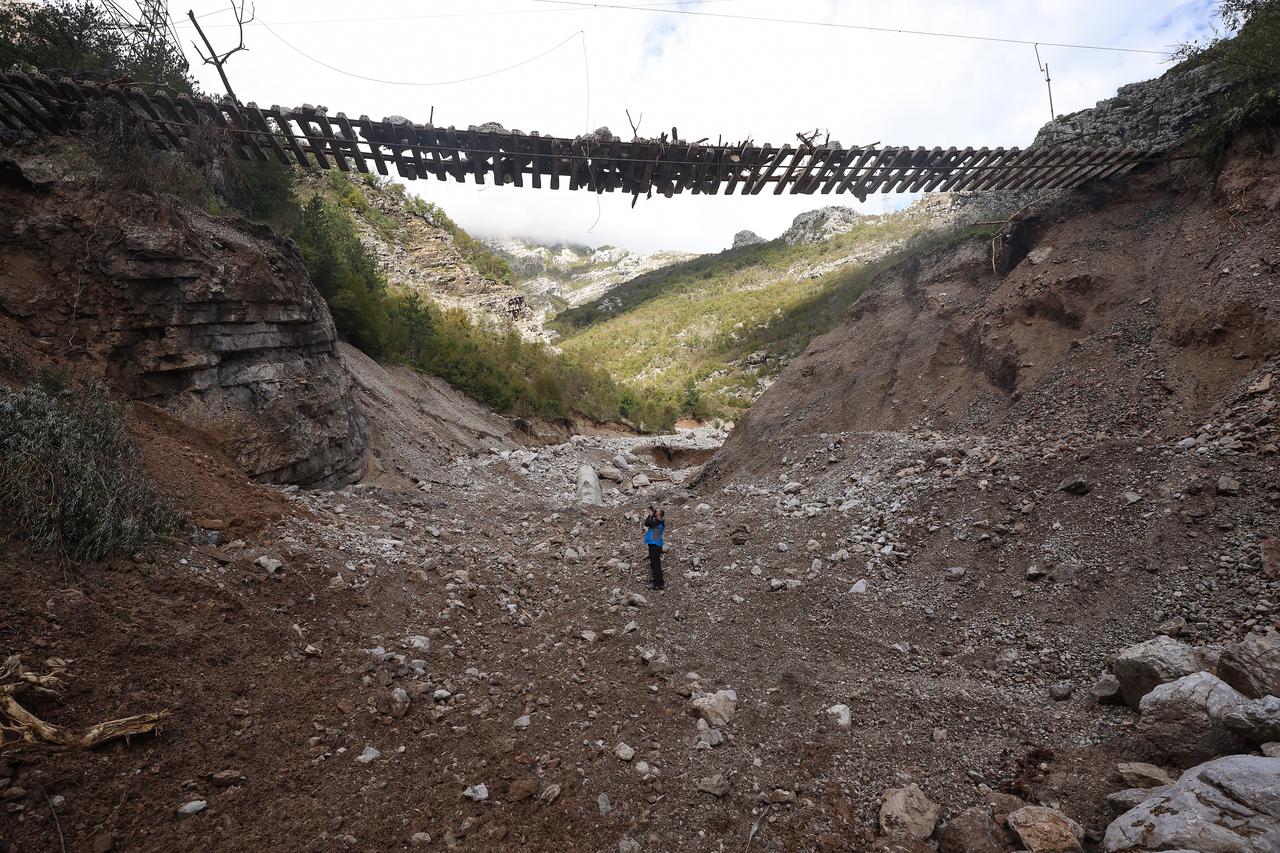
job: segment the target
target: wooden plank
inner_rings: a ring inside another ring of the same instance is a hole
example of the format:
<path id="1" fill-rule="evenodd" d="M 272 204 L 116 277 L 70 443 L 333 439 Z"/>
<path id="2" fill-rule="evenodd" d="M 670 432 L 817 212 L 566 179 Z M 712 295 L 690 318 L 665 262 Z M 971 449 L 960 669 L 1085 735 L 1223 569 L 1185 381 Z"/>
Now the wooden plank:
<path id="1" fill-rule="evenodd" d="M 787 156 L 791 154 L 793 150 L 789 144 L 785 144 L 782 148 L 778 150 L 769 163 L 764 172 L 758 175 L 751 188 L 751 194 L 756 194 L 760 193 L 766 183 L 772 180 L 773 173 Z"/>
<path id="2" fill-rule="evenodd" d="M 290 122 L 289 114 L 282 111 L 279 106 L 274 106 L 265 114 L 274 120 L 283 133 L 296 164 L 301 168 L 309 171 L 313 168 L 302 147 L 298 142 L 296 134 Z"/>
<path id="3" fill-rule="evenodd" d="M 357 119 L 351 121 L 351 125 L 360 135 L 368 149 L 369 156 L 373 160 L 375 168 L 380 175 L 387 176 L 389 172 L 385 158 L 381 151 L 381 144 L 375 141 L 376 133 L 373 129 L 373 123 L 369 116 L 362 115 Z"/>
<path id="4" fill-rule="evenodd" d="M 562 141 L 558 138 L 549 138 L 544 141 L 545 146 L 549 149 L 547 153 L 547 162 L 549 169 L 550 186 L 552 190 L 558 190 L 560 183 L 560 171 L 561 167 L 560 148 Z"/>
<path id="5" fill-rule="evenodd" d="M 311 121 L 307 115 L 290 111 L 287 115 L 296 123 L 301 133 L 308 143 L 307 148 L 321 169 L 327 170 L 331 168 L 328 159 L 325 155 L 323 148 L 311 126 Z"/>
<path id="6" fill-rule="evenodd" d="M 948 153 L 938 147 L 934 147 L 916 164 L 904 191 L 913 193 L 918 191 L 921 187 L 933 178 L 940 165 L 944 164 Z"/>
<path id="7" fill-rule="evenodd" d="M 55 116 L 46 115 L 44 111 L 29 91 L 29 87 L 23 84 L 21 80 L 21 75 L 15 73 L 10 76 L 9 84 L 6 88 L 8 100 L 14 104 L 18 105 L 17 116 L 39 133 L 47 132 L 56 135 L 60 134 L 60 124 Z"/>
<path id="8" fill-rule="evenodd" d="M 851 185 L 849 192 L 861 201 L 865 201 L 866 196 L 877 188 L 882 178 L 878 171 L 898 156 L 899 149 L 890 147 L 876 150 L 874 159 L 866 163 L 864 167 Z"/>
<path id="9" fill-rule="evenodd" d="M 370 172 L 368 165 L 359 146 L 359 141 L 354 132 L 350 121 L 344 113 L 339 112 L 335 118 L 342 136 L 346 139 L 350 147 L 351 154 L 356 163 L 358 171 L 365 174 Z"/>
<path id="10" fill-rule="evenodd" d="M 836 194 L 843 193 L 848 191 L 859 179 L 861 172 L 870 160 L 878 156 L 878 149 L 870 147 L 850 150 L 860 151 L 856 161 L 852 166 L 844 168 L 839 183 L 835 189 Z"/>
<path id="11" fill-rule="evenodd" d="M 725 188 L 725 195 L 732 195 L 738 184 L 744 182 L 743 171 L 752 168 L 755 161 L 751 158 L 759 158 L 759 149 L 743 144 L 737 151 L 728 155 L 727 168 L 729 172 Z"/>
<path id="12" fill-rule="evenodd" d="M 350 168 L 339 144 L 333 132 L 330 120 L 327 115 L 317 112 L 313 113 L 315 124 L 319 127 L 322 140 L 321 144 L 327 146 L 340 171 L 349 172 Z"/>
<path id="13" fill-rule="evenodd" d="M 905 185 L 906 176 L 911 171 L 917 159 L 925 154 L 924 148 L 911 149 L 904 147 L 886 171 L 884 180 L 880 188 L 880 193 L 902 192 Z"/>
<path id="14" fill-rule="evenodd" d="M 270 147 L 278 160 L 285 165 L 290 165 L 290 159 L 274 133 L 268 124 L 262 112 L 252 101 L 244 110 L 250 122 L 258 131 Z"/>
<path id="15" fill-rule="evenodd" d="M 544 164 L 543 163 L 542 149 L 543 145 L 542 137 L 538 136 L 530 136 L 530 144 L 532 155 L 530 166 L 531 166 L 531 186 L 536 189 L 541 189 L 542 176 Z"/>
<path id="16" fill-rule="evenodd" d="M 970 146 L 959 152 L 954 147 L 948 149 L 934 168 L 933 173 L 925 183 L 920 187 L 920 191 L 929 192 L 949 178 L 954 170 L 969 157 L 972 155 L 973 150 Z"/>
<path id="17" fill-rule="evenodd" d="M 1017 155 L 1019 148 L 1008 149 L 998 148 L 990 151 L 988 156 L 980 163 L 975 166 L 969 173 L 954 184 L 949 191 L 978 191 L 987 183 L 992 180 L 993 174 L 998 174 L 998 168 L 1000 164 Z"/>
<path id="18" fill-rule="evenodd" d="M 645 161 L 639 189 L 640 192 L 649 193 L 653 186 L 653 176 L 657 163 L 657 159 L 660 155 L 664 147 L 661 143 L 650 142 L 646 148 L 645 155 Z"/>
<path id="19" fill-rule="evenodd" d="M 805 146 L 804 148 L 796 149 L 793 153 L 786 169 L 779 178 L 774 191 L 774 195 L 780 195 L 786 190 L 787 184 L 795 170 L 799 167 L 800 163 L 810 156 L 813 149 L 809 146 Z M 794 186 L 791 191 L 794 195 L 796 191 Z"/>
<path id="20" fill-rule="evenodd" d="M 224 103 L 235 123 L 234 127 L 244 130 L 243 134 L 238 134 L 243 140 L 256 159 L 262 162 L 270 162 L 270 158 L 259 145 L 256 139 L 256 130 L 235 101 L 228 100 Z"/>
<path id="21" fill-rule="evenodd" d="M 950 192 L 955 190 L 960 182 L 972 177 L 979 168 L 986 162 L 999 154 L 1000 149 L 991 149 L 983 147 L 972 152 L 969 158 L 957 166 L 950 177 L 940 186 L 938 191 Z"/>

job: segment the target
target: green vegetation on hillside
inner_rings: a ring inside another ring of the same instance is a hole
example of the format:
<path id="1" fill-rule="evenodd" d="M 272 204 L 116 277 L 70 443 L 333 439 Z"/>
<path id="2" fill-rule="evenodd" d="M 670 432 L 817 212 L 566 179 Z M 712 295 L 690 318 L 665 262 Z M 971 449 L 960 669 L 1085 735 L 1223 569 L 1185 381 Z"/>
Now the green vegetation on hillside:
<path id="1" fill-rule="evenodd" d="M 484 275 L 508 283 L 514 278 L 506 262 L 473 238 L 433 204 L 408 197 L 400 185 L 371 176 L 329 175 L 319 190 L 304 191 L 293 169 L 278 163 L 246 162 L 226 157 L 215 127 L 209 129 L 208 139 L 194 138 L 183 152 L 159 152 L 147 145 L 145 131 L 129 110 L 109 105 L 89 111 L 79 148 L 94 153 L 80 165 L 106 164 L 99 174 L 105 193 L 118 189 L 168 195 L 216 214 L 233 211 L 295 240 L 314 283 L 329 305 L 340 335 L 374 358 L 402 363 L 439 376 L 502 413 L 562 418 L 578 414 L 598 421 L 625 420 L 652 430 L 668 428 L 676 416 L 675 404 L 661 404 L 541 344 L 524 341 L 511 329 L 476 323 L 460 311 L 446 310 L 420 297 L 402 294 L 389 287 L 374 259 L 361 243 L 352 217 L 356 215 L 393 240 L 397 225 L 372 204 L 354 181 L 364 179 L 451 234 L 464 259 Z M 179 91 L 194 91 L 183 57 L 161 54 L 134 56 L 99 6 L 86 0 L 59 0 L 37 5 L 0 4 L 0 68 L 99 72 L 157 82 Z"/>
<path id="2" fill-rule="evenodd" d="M 0 68 L 29 71 L 106 72 L 136 80 L 157 83 L 176 91 L 192 93 L 193 85 L 185 58 L 164 44 L 150 46 L 144 54 L 134 53 L 101 4 L 85 0 L 47 0 L 42 3 L 0 3 Z"/>
<path id="3" fill-rule="evenodd" d="M 1236 136 L 1244 130 L 1261 127 L 1274 135 L 1280 116 L 1280 0 L 1218 0 L 1218 16 L 1227 34 L 1203 43 L 1183 45 L 1178 52 L 1183 59 L 1181 69 L 1212 63 L 1225 76 L 1236 84 L 1234 90 L 1223 99 L 1213 117 L 1196 129 L 1191 140 L 1212 163 L 1218 161 Z"/>
<path id="4" fill-rule="evenodd" d="M 119 554 L 133 554 L 179 529 L 180 517 L 152 487 L 141 466 L 139 454 L 126 429 L 121 406 L 109 397 L 104 385 L 94 383 L 72 390 L 59 375 L 47 374 L 41 380 L 20 391 L 0 389 L 0 514 L 5 520 L 4 537 L 15 536 L 41 549 L 76 561 L 92 561 Z"/>
<path id="5" fill-rule="evenodd" d="M 642 383 L 651 394 L 695 415 L 731 417 L 743 412 L 754 397 L 758 379 L 777 373 L 786 359 L 801 352 L 813 338 L 833 328 L 879 272 L 932 244 L 970 234 L 919 236 L 920 225 L 900 216 L 869 219 L 850 231 L 822 243 L 788 246 L 778 241 L 723 251 L 650 272 L 612 290 L 605 298 L 561 313 L 551 325 L 564 336 L 559 343 L 565 354 L 606 369 L 613 376 Z M 896 247 L 875 261 L 846 263 L 813 277 L 807 272 L 820 264 L 866 251 L 872 246 Z M 754 366 L 744 363 L 754 353 L 764 353 L 765 359 Z"/>

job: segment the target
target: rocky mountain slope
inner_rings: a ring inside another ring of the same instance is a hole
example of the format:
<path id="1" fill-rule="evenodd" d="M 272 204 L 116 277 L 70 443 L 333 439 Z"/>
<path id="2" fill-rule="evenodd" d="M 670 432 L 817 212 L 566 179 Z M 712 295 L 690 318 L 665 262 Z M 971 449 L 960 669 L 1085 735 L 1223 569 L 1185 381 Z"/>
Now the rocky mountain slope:
<path id="1" fill-rule="evenodd" d="M 595 249 L 568 244 L 544 245 L 523 238 L 506 236 L 487 238 L 486 243 L 510 264 L 518 282 L 543 323 L 562 310 L 606 297 L 611 289 L 640 275 L 693 258 L 692 253 L 669 251 L 642 254 L 618 247 L 604 246 Z"/>
<path id="2" fill-rule="evenodd" d="M 849 208 L 830 207 L 801 214 L 780 238 L 765 243 L 739 234 L 735 248 L 671 265 L 615 286 L 606 296 L 562 312 L 550 324 L 563 336 L 558 345 L 569 355 L 604 366 L 617 377 L 648 383 L 678 395 L 691 379 L 723 415 L 732 417 L 746 409 L 779 370 L 816 335 L 828 330 L 842 311 L 855 300 L 871 276 L 895 256 L 903 256 L 975 224 L 1002 220 L 1026 199 L 1002 194 L 954 194 L 923 198 L 900 212 L 866 217 Z"/>
<path id="3" fill-rule="evenodd" d="M 520 288 L 481 272 L 462 246 L 479 247 L 437 208 L 411 197 L 395 185 L 355 179 L 339 174 L 313 177 L 299 189 L 302 196 L 315 191 L 341 197 L 359 232 L 361 239 L 392 287 L 408 292 L 419 293 L 445 308 L 461 308 L 473 319 L 504 326 L 510 324 L 531 340 L 543 337 L 540 321 Z"/>
<path id="4" fill-rule="evenodd" d="M 1252 159 L 1241 154 L 1230 163 L 1211 189 L 1201 167 L 1181 160 L 1163 164 L 1118 185 L 1092 187 L 1024 214 L 993 260 L 993 242 L 984 237 L 937 249 L 878 275 L 832 333 L 814 340 L 780 377 L 778 389 L 761 397 L 725 451 L 722 466 L 777 464 L 779 436 L 883 429 L 1044 430 L 1090 435 L 1097 431 L 1150 438 L 1188 429 L 1279 348 L 1276 255 L 1280 172 L 1273 158 Z"/>

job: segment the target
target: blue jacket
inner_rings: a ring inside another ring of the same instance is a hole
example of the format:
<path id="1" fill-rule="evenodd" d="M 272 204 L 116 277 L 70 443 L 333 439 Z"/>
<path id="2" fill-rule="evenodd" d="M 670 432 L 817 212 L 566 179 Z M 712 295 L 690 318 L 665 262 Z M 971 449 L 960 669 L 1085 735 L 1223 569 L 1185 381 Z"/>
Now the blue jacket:
<path id="1" fill-rule="evenodd" d="M 665 527 L 665 521 L 653 521 L 651 518 L 645 522 L 647 528 L 644 539 L 645 544 L 649 545 L 662 546 Z"/>

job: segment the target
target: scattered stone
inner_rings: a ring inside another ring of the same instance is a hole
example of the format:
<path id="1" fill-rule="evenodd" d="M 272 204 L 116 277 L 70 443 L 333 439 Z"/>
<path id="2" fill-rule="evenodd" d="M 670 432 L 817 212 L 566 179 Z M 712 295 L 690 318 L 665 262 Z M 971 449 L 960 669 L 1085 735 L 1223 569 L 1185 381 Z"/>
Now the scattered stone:
<path id="1" fill-rule="evenodd" d="M 601 816 L 605 816 L 611 813 L 612 809 L 612 805 L 610 799 L 606 793 L 601 793 L 597 799 L 597 805 L 598 811 Z"/>
<path id="2" fill-rule="evenodd" d="M 868 591 L 869 585 L 867 579 L 864 578 L 859 580 L 850 587 L 850 593 L 859 595 L 866 594 Z"/>
<path id="3" fill-rule="evenodd" d="M 531 778 L 513 781 L 509 786 L 507 796 L 510 801 L 517 802 L 530 798 L 538 793 L 540 786 L 540 781 L 536 778 Z"/>
<path id="4" fill-rule="evenodd" d="M 1090 492 L 1091 486 L 1087 479 L 1081 474 L 1067 476 L 1058 486 L 1058 490 L 1070 494 L 1082 496 Z"/>
<path id="5" fill-rule="evenodd" d="M 427 846 L 431 844 L 432 836 L 426 832 L 415 832 L 410 839 L 411 846 Z"/>
<path id="6" fill-rule="evenodd" d="M 949 567 L 944 569 L 944 579 L 948 581 L 960 581 L 966 574 L 968 570 L 964 567 L 960 567 Z"/>
<path id="7" fill-rule="evenodd" d="M 358 763 L 369 764 L 381 755 L 380 751 L 371 746 L 366 746 L 362 751 L 355 759 Z"/>
<path id="8" fill-rule="evenodd" d="M 595 506 L 603 506 L 603 497 L 599 477 L 591 465 L 584 464 L 579 467 L 576 478 L 577 492 L 577 502 Z"/>
<path id="9" fill-rule="evenodd" d="M 1218 662 L 1217 673 L 1219 677 L 1246 696 L 1256 698 L 1269 695 L 1280 696 L 1280 632 L 1269 630 L 1264 633 L 1251 632 L 1240 642 L 1226 645 Z"/>
<path id="10" fill-rule="evenodd" d="M 1218 480 L 1216 484 L 1216 493 L 1223 496 L 1235 496 L 1239 494 L 1241 489 L 1241 484 L 1239 480 L 1227 475 L 1222 475 Z"/>
<path id="11" fill-rule="evenodd" d="M 477 802 L 482 802 L 487 800 L 489 796 L 489 792 L 486 784 L 480 782 L 480 784 L 469 786 L 463 790 L 463 796 Z"/>
<path id="12" fill-rule="evenodd" d="M 889 836 L 901 836 L 917 840 L 926 840 L 932 835 L 939 817 L 939 807 L 930 800 L 915 783 L 906 787 L 889 789 L 882 794 L 879 818 L 882 834 Z"/>
<path id="13" fill-rule="evenodd" d="M 1081 845 L 1084 833 L 1080 825 L 1055 809 L 1038 806 L 1026 806 L 1011 813 L 1006 820 L 1008 826 L 1030 853 L 1072 853 L 1082 850 Z"/>
<path id="14" fill-rule="evenodd" d="M 1068 682 L 1059 682 L 1051 685 L 1048 689 L 1049 694 L 1052 699 L 1056 701 L 1064 701 L 1070 699 L 1073 693 L 1074 688 L 1072 684 Z"/>
<path id="15" fill-rule="evenodd" d="M 849 728 L 851 725 L 851 708 L 846 704 L 836 704 L 826 709 L 826 714 L 834 719 L 837 725 L 842 728 Z"/>
<path id="16" fill-rule="evenodd" d="M 1106 831 L 1102 849 L 1108 853 L 1147 850 L 1193 850 L 1199 853 L 1261 853 L 1280 849 L 1280 759 L 1247 755 L 1232 755 L 1202 764 L 1184 773 L 1172 787 L 1153 795 L 1112 822 Z"/>
<path id="17" fill-rule="evenodd" d="M 1113 815 L 1120 815 L 1140 805 L 1153 796 L 1167 791 L 1169 786 L 1160 786 L 1152 788 L 1127 788 L 1107 795 L 1106 800 L 1109 809 Z"/>
<path id="18" fill-rule="evenodd" d="M 717 727 L 722 727 L 728 724 L 734 717 L 737 705 L 737 696 L 734 690 L 721 690 L 711 694 L 700 694 L 691 701 L 694 708 L 709 725 Z"/>
<path id="19" fill-rule="evenodd" d="M 1117 772 L 1125 783 L 1134 788 L 1154 788 L 1174 784 L 1174 779 L 1163 769 L 1151 764 L 1139 762 L 1122 762 L 1117 765 Z"/>
<path id="20" fill-rule="evenodd" d="M 1157 686 L 1202 670 L 1201 662 L 1191 647 L 1166 636 L 1160 636 L 1121 650 L 1112 663 L 1112 671 L 1119 680 L 1120 690 L 1127 704 L 1137 706 L 1143 697 Z"/>
<path id="21" fill-rule="evenodd" d="M 202 799 L 195 799 L 187 802 L 177 808 L 177 812 L 180 817 L 188 817 L 193 816 L 202 812 L 207 808 L 207 801 Z"/>
<path id="22" fill-rule="evenodd" d="M 1004 853 L 1005 847 L 1001 841 L 992 817 L 992 808 L 987 804 L 966 809 L 947 822 L 940 831 L 938 841 L 938 853 Z"/>
<path id="23" fill-rule="evenodd" d="M 721 772 L 701 779 L 697 783 L 697 789 L 704 792 L 712 795 L 718 798 L 722 798 L 729 793 L 731 789 L 729 783 Z"/>
<path id="24" fill-rule="evenodd" d="M 217 787 L 234 787 L 245 783 L 247 779 L 242 771 L 238 770 L 224 770 L 213 773 L 210 778 L 212 783 Z"/>
<path id="25" fill-rule="evenodd" d="M 617 758 L 625 762 L 630 762 L 635 756 L 635 750 L 624 742 L 619 742 L 614 749 L 614 753 Z"/>
<path id="26" fill-rule="evenodd" d="M 1119 680 L 1114 674 L 1106 673 L 1099 677 L 1090 687 L 1090 693 L 1100 704 L 1122 704 L 1124 700 Z"/>
<path id="27" fill-rule="evenodd" d="M 255 565 L 266 570 L 268 574 L 273 575 L 280 573 L 283 567 L 283 561 L 266 555 L 261 555 L 255 561 Z"/>
<path id="28" fill-rule="evenodd" d="M 529 728 L 531 724 L 531 717 L 528 715 L 524 715 L 514 720 L 514 728 L 521 730 L 525 730 Z"/>

